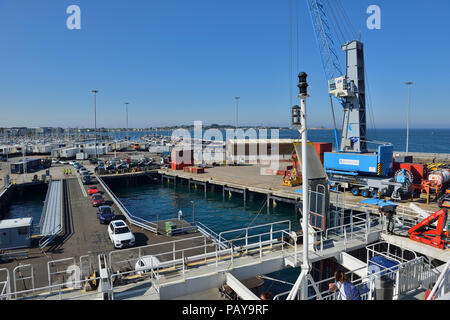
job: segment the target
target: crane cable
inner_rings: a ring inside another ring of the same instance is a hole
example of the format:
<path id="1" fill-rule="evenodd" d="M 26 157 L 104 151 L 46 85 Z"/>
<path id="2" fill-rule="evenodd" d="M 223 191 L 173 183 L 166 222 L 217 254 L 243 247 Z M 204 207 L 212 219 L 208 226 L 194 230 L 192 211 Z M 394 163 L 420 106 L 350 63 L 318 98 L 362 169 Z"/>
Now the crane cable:
<path id="1" fill-rule="evenodd" d="M 291 10 L 292 8 L 292 0 L 288 0 L 288 40 L 289 62 L 289 91 L 290 107 L 292 106 L 293 102 L 293 43 L 292 24 L 293 26 Z"/>

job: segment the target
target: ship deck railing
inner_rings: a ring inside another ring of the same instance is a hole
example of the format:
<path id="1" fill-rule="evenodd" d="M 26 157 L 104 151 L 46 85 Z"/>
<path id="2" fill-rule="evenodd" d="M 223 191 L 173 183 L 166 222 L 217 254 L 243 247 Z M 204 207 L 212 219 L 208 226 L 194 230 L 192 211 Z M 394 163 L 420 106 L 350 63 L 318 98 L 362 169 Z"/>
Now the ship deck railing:
<path id="1" fill-rule="evenodd" d="M 300 236 L 291 230 L 290 220 L 251 227 L 236 229 L 216 234 L 217 241 L 212 241 L 208 235 L 187 237 L 162 243 L 127 249 L 111 251 L 108 256 L 108 267 L 111 284 L 111 290 L 113 294 L 121 290 L 121 286 L 114 286 L 114 279 L 121 277 L 138 282 L 150 278 L 156 294 L 161 286 L 200 276 L 206 272 L 216 272 L 239 266 L 241 260 L 245 261 L 249 259 L 254 263 L 260 263 L 268 259 L 283 259 L 286 266 L 297 267 L 301 262 L 303 247 L 297 240 Z M 309 250 L 312 261 L 318 261 L 335 255 L 350 248 L 362 248 L 378 239 L 384 224 L 384 216 L 371 215 L 367 212 L 352 216 L 349 224 L 332 228 L 326 232 L 316 231 L 313 235 L 312 245 Z M 422 276 L 420 280 L 423 284 L 427 277 L 436 280 L 438 275 L 434 272 L 429 272 L 431 267 L 425 263 L 425 258 L 421 257 L 420 264 L 416 257 L 413 261 L 417 262 L 418 267 L 411 261 L 402 262 L 405 267 L 402 272 L 413 275 L 415 271 Z M 33 282 L 33 269 L 31 265 L 22 265 L 13 276 L 13 285 L 24 281 Z M 157 257 L 160 263 L 146 272 L 141 272 L 135 269 L 136 262 L 141 258 L 150 255 Z M 402 276 L 397 295 L 403 293 L 406 289 L 411 290 L 418 285 L 415 277 L 409 284 Z M 70 259 L 51 262 L 55 269 L 65 268 Z M 333 299 L 332 295 L 327 293 L 328 288 L 321 293 L 322 298 Z M 49 279 L 54 275 L 49 269 Z M 82 260 L 80 256 L 80 270 Z M 21 274 L 21 278 L 14 277 Z M 54 284 L 49 280 L 49 285 Z M 74 258 L 72 264 L 76 264 Z M 323 280 L 319 284 L 327 282 Z"/>
<path id="2" fill-rule="evenodd" d="M 135 263 L 143 257 L 150 255 L 156 257 L 160 261 L 158 271 L 163 270 L 164 272 L 173 271 L 181 271 L 185 273 L 189 266 L 204 264 L 218 264 L 219 261 L 228 260 L 233 261 L 234 257 L 240 254 L 248 254 L 258 250 L 261 257 L 264 250 L 274 248 L 277 244 L 280 248 L 284 245 L 283 233 L 290 233 L 290 224 L 285 221 L 241 229 L 231 230 L 231 232 L 240 232 L 244 235 L 230 240 L 226 240 L 223 235 L 219 235 L 220 242 L 210 242 L 208 235 L 197 236 L 134 248 L 125 249 L 118 251 L 113 251 L 109 253 L 109 263 L 115 273 L 122 268 L 134 267 Z M 275 230 L 275 225 L 287 225 L 287 227 L 279 230 Z M 259 229 L 263 230 L 255 234 L 250 234 L 249 230 Z"/>
<path id="3" fill-rule="evenodd" d="M 101 277 L 94 277 L 83 280 L 75 280 L 43 287 L 36 288 L 32 285 L 29 289 L 5 292 L 0 294 L 0 300 L 8 300 L 12 299 L 19 300 L 79 300 L 77 299 L 86 300 L 92 299 L 95 300 L 103 300 L 102 293 L 96 289 L 89 291 L 84 290 L 86 283 L 92 283 L 101 281 Z M 19 281 L 25 280 L 21 278 L 15 280 Z"/>
<path id="4" fill-rule="evenodd" d="M 402 296 L 421 288 L 425 287 L 424 283 L 428 282 L 435 281 L 437 274 L 429 266 L 426 262 L 424 257 L 418 257 L 414 259 L 388 268 L 382 268 L 375 272 L 369 273 L 363 278 L 356 276 L 355 272 L 365 270 L 368 267 L 362 267 L 345 273 L 349 279 L 349 282 L 353 284 L 358 290 L 361 300 L 375 300 L 375 290 L 380 287 L 378 282 L 381 277 L 388 277 L 394 281 L 393 290 L 393 299 L 396 300 Z M 319 281 L 308 282 L 308 300 L 340 300 L 339 292 L 331 292 L 329 288 L 329 284 L 334 283 L 336 278 L 332 277 Z M 288 296 L 291 290 L 275 295 L 274 300 L 281 300 Z M 297 296 L 300 297 L 300 290 Z"/>
<path id="5" fill-rule="evenodd" d="M 450 262 L 449 260 L 446 264 L 444 269 L 439 276 L 434 286 L 427 299 L 428 300 L 436 300 L 446 295 L 450 290 Z"/>

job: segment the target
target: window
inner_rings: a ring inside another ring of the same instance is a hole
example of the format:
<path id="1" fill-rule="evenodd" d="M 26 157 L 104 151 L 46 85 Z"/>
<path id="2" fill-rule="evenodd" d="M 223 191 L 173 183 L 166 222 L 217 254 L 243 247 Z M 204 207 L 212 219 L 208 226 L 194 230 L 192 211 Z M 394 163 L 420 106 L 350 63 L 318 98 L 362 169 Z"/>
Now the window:
<path id="1" fill-rule="evenodd" d="M 21 227 L 19 228 L 18 229 L 18 234 L 21 235 L 27 235 L 28 233 L 28 227 Z"/>

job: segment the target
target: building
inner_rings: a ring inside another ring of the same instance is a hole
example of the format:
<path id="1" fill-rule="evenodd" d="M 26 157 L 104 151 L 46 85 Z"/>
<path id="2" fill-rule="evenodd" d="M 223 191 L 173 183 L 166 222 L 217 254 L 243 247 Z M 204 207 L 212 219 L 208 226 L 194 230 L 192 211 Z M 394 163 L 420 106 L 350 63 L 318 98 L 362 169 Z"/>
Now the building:
<path id="1" fill-rule="evenodd" d="M 4 220 L 0 220 L 0 250 L 8 250 L 22 248 L 27 248 L 31 246 L 31 240 L 33 220 L 30 216 L 26 218 L 8 219 Z"/>

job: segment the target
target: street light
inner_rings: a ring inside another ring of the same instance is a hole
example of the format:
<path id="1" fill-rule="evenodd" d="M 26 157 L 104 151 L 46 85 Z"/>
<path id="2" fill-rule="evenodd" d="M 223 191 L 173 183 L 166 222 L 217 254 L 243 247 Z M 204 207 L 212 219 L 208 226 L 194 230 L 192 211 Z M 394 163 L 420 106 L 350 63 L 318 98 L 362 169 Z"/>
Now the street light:
<path id="1" fill-rule="evenodd" d="M 96 96 L 99 91 L 97 90 L 91 90 L 92 93 L 94 93 L 94 116 L 95 134 L 95 158 L 98 159 L 97 148 L 97 134 L 96 117 Z"/>
<path id="2" fill-rule="evenodd" d="M 129 141 L 129 134 L 128 119 L 128 104 L 130 103 L 126 102 L 125 101 L 126 111 L 126 124 L 127 132 L 125 141 L 126 139 L 127 141 L 127 137 Z"/>
<path id="3" fill-rule="evenodd" d="M 406 147 L 406 155 L 408 155 L 409 149 L 409 135 L 410 117 L 410 109 L 411 95 L 411 91 L 410 89 L 413 82 L 405 82 L 405 83 L 408 87 L 408 104 L 407 123 L 407 128 Z"/>
<path id="4" fill-rule="evenodd" d="M 236 121 L 235 119 L 236 125 L 235 123 L 236 130 L 238 127 L 238 111 L 239 101 L 240 97 L 235 97 L 236 101 Z"/>

